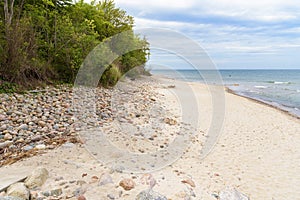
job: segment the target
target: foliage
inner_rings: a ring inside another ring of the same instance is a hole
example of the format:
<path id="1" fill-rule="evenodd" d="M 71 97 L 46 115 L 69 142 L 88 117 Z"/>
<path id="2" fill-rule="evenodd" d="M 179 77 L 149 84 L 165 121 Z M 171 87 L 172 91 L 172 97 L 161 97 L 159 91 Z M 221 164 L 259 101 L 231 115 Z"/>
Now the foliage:
<path id="1" fill-rule="evenodd" d="M 116 85 L 119 80 L 122 76 L 122 75 L 119 69 L 116 65 L 111 65 L 113 66 L 109 66 L 104 72 L 100 80 L 100 83 L 105 87 L 112 86 Z"/>
<path id="2" fill-rule="evenodd" d="M 147 60 L 148 52 L 148 44 L 146 40 L 141 38 L 133 33 L 134 20 L 123 9 L 117 8 L 112 0 L 104 0 L 97 3 L 93 1 L 89 4 L 81 0 L 75 4 L 71 0 L 9 0 L 0 3 L 0 7 L 9 8 L 0 13 L 0 78 L 10 83 L 16 83 L 24 86 L 28 86 L 38 82 L 62 82 L 71 83 L 75 80 L 77 73 L 85 59 L 94 48 L 102 42 L 115 35 L 124 32 L 128 32 L 128 37 L 105 49 L 103 53 L 108 56 L 111 52 L 119 57 L 112 63 L 108 63 L 102 65 L 105 66 L 103 77 L 100 82 L 104 85 L 114 85 L 124 73 L 137 66 L 143 66 Z M 99 61 L 90 61 L 92 66 L 86 78 L 95 74 Z M 126 48 L 130 50 L 134 49 L 136 50 L 126 52 Z"/>

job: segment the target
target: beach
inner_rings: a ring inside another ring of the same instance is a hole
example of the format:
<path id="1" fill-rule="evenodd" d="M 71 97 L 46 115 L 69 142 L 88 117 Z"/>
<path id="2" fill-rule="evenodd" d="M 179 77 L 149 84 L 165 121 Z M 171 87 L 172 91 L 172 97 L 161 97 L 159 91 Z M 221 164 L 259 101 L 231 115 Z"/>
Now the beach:
<path id="1" fill-rule="evenodd" d="M 23 159 L 11 165 L 5 165 L 0 168 L 1 179 L 11 176 L 28 176 L 32 170 L 38 167 L 45 167 L 49 172 L 49 178 L 34 194 L 59 188 L 63 191 L 59 196 L 63 199 L 78 199 L 81 194 L 87 199 L 135 199 L 140 192 L 150 188 L 169 199 L 175 200 L 186 199 L 216 199 L 220 192 L 228 187 L 232 187 L 254 200 L 275 200 L 296 199 L 300 194 L 300 147 L 300 122 L 297 118 L 277 109 L 247 98 L 230 93 L 222 86 L 209 86 L 195 82 L 186 82 L 155 76 L 134 81 L 129 80 L 121 81 L 117 94 L 112 96 L 112 102 L 118 105 L 111 109 L 111 113 L 116 116 L 99 124 L 106 132 L 106 136 L 116 146 L 124 150 L 141 155 L 167 148 L 178 135 L 190 134 L 187 147 L 179 158 L 171 158 L 172 163 L 166 162 L 160 166 L 159 162 L 149 168 L 143 167 L 136 173 L 126 173 L 126 168 L 111 168 L 104 152 L 86 146 L 92 144 L 93 138 L 86 138 L 81 135 L 78 143 L 69 141 L 59 147 L 44 148 L 35 156 Z M 217 139 L 211 151 L 203 158 L 200 153 L 207 139 L 211 137 L 208 133 L 214 123 L 212 119 L 218 119 L 223 125 L 218 128 Z M 220 97 L 212 95 L 215 91 L 223 91 L 224 96 L 224 105 L 215 105 L 214 103 L 223 101 L 213 101 L 211 97 Z M 126 191 L 120 182 L 125 179 L 129 179 L 134 183 L 134 187 Z M 224 116 L 213 118 L 213 114 L 220 114 L 213 108 L 224 108 Z M 198 125 L 190 129 L 186 119 L 190 122 L 196 119 Z M 198 106 L 184 106 L 192 102 L 196 102 Z M 114 121 L 120 125 L 117 130 Z M 81 132 L 75 128 L 72 137 L 76 131 Z M 153 184 L 147 181 L 152 179 Z M 190 89 L 188 93 L 184 88 Z M 120 129 L 125 132 L 120 134 Z M 138 131 L 133 127 L 139 127 Z M 112 159 L 116 156 L 111 154 Z"/>

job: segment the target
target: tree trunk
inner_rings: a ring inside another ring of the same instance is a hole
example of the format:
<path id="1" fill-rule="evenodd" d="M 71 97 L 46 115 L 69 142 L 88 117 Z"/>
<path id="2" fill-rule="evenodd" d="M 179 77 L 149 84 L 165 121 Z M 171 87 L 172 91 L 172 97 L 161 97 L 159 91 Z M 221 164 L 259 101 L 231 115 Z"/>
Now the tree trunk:
<path id="1" fill-rule="evenodd" d="M 6 26 L 8 29 L 11 25 L 13 16 L 14 6 L 14 1 L 16 0 L 10 0 L 10 3 L 9 0 L 4 0 L 4 6 L 5 22 Z"/>

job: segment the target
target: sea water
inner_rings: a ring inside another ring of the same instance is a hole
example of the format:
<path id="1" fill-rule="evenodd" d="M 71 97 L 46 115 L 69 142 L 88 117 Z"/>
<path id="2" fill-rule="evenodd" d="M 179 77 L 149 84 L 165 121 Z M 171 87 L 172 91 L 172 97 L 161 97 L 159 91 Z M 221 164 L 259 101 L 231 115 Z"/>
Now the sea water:
<path id="1" fill-rule="evenodd" d="M 151 73 L 156 74 L 163 75 L 170 78 L 193 82 L 200 82 L 210 84 L 221 84 L 229 88 L 240 95 L 258 100 L 289 112 L 300 117 L 300 69 L 298 70 L 222 70 L 216 71 L 204 70 L 200 71 L 192 70 L 152 70 Z"/>

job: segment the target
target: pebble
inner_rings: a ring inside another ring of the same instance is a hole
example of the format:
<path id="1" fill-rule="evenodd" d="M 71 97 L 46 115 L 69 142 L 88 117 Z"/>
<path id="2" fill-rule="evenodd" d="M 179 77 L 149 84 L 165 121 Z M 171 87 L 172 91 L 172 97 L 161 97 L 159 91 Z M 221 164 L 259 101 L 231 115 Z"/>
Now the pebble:
<path id="1" fill-rule="evenodd" d="M 192 179 L 188 178 L 185 179 L 180 182 L 190 185 L 192 187 L 196 187 L 194 181 Z"/>
<path id="2" fill-rule="evenodd" d="M 135 186 L 135 182 L 131 179 L 122 179 L 124 180 L 120 181 L 119 185 L 125 190 L 127 191 L 133 189 Z"/>
<path id="3" fill-rule="evenodd" d="M 11 141 L 6 141 L 1 143 L 0 144 L 0 149 L 5 148 L 11 145 L 12 144 L 14 143 Z"/>
<path id="4" fill-rule="evenodd" d="M 76 199 L 81 200 L 86 200 L 86 198 L 82 195 L 81 195 Z"/>
<path id="5" fill-rule="evenodd" d="M 46 149 L 46 145 L 42 144 L 38 144 L 40 145 L 36 145 L 35 148 L 39 150 L 43 150 Z"/>
<path id="6" fill-rule="evenodd" d="M 23 124 L 19 126 L 19 129 L 26 130 L 28 130 L 28 125 L 27 124 Z"/>
<path id="7" fill-rule="evenodd" d="M 4 135 L 4 140 L 11 140 L 13 137 L 11 134 L 7 133 Z"/>
<path id="8" fill-rule="evenodd" d="M 22 148 L 24 149 L 22 150 L 27 151 L 31 150 L 35 147 L 28 145 Z"/>

